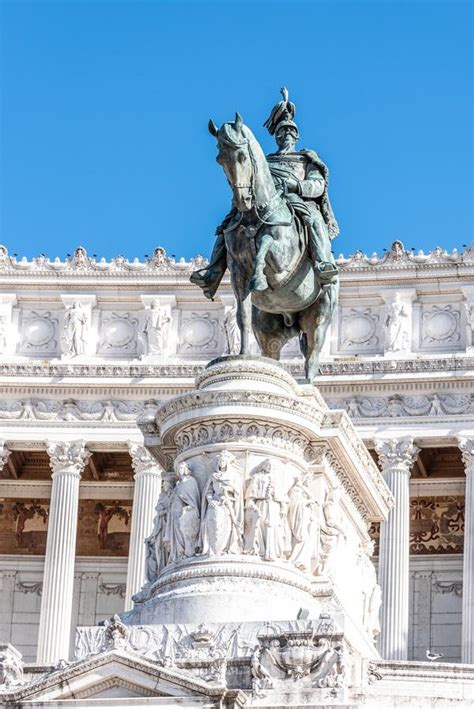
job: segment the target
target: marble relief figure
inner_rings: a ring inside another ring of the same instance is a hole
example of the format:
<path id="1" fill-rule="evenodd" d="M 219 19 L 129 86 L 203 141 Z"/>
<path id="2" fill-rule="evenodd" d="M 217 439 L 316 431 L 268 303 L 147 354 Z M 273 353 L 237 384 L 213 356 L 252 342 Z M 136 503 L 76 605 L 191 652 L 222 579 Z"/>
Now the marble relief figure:
<path id="1" fill-rule="evenodd" d="M 274 464 L 270 459 L 266 459 L 256 467 L 247 483 L 245 498 L 245 528 L 244 532 L 245 552 L 260 555 L 266 560 L 274 560 L 280 558 L 286 558 L 289 552 L 288 499 L 286 492 L 282 489 L 277 478 Z"/>
<path id="2" fill-rule="evenodd" d="M 397 292 L 392 302 L 387 307 L 385 322 L 385 350 L 394 352 L 406 350 L 410 344 L 409 321 L 409 313 L 407 307 L 403 304 L 400 294 Z"/>
<path id="3" fill-rule="evenodd" d="M 321 506 L 312 493 L 308 484 L 308 477 L 302 479 L 298 477 L 289 493 L 289 509 L 288 516 L 292 539 L 292 549 L 289 559 L 297 568 L 309 573 L 315 572 L 319 557 Z"/>
<path id="4" fill-rule="evenodd" d="M 177 465 L 177 482 L 171 493 L 169 511 L 167 518 L 165 535 L 169 548 L 169 563 L 174 562 L 184 557 L 194 556 L 197 550 L 200 526 L 200 516 L 201 498 L 197 481 L 192 475 L 189 467 L 184 461 Z"/>
<path id="5" fill-rule="evenodd" d="M 328 489 L 323 507 L 323 514 L 321 530 L 321 556 L 320 573 L 327 573 L 331 566 L 333 556 L 335 555 L 340 537 L 346 538 L 346 533 L 342 524 L 340 509 L 340 488 Z"/>
<path id="6" fill-rule="evenodd" d="M 240 341 L 241 343 L 240 332 L 237 322 L 237 309 L 235 305 L 226 312 L 223 323 L 223 327 L 225 338 L 225 342 L 226 354 L 234 355 L 239 353 L 240 349 Z"/>
<path id="7" fill-rule="evenodd" d="M 201 546 L 203 554 L 214 555 L 225 553 L 239 553 L 242 547 L 243 521 L 243 515 L 242 474 L 235 458 L 231 452 L 223 450 L 218 456 L 214 467 L 203 489 L 201 519 Z"/>
<path id="8" fill-rule="evenodd" d="M 141 334 L 142 350 L 142 356 L 165 353 L 166 349 L 171 321 L 171 318 L 166 308 L 161 308 L 158 300 L 154 300 L 146 311 L 145 319 Z"/>
<path id="9" fill-rule="evenodd" d="M 63 332 L 61 338 L 61 346 L 63 353 L 67 356 L 84 355 L 87 337 L 88 321 L 87 315 L 81 303 L 78 301 L 65 311 Z"/>
<path id="10" fill-rule="evenodd" d="M 153 530 L 152 534 L 145 540 L 146 550 L 146 577 L 148 582 L 154 582 L 163 568 L 167 565 L 169 557 L 169 541 L 166 536 L 166 529 L 169 510 L 172 485 L 168 478 L 162 479 L 162 490 L 159 496 L 155 509 L 155 514 Z"/>

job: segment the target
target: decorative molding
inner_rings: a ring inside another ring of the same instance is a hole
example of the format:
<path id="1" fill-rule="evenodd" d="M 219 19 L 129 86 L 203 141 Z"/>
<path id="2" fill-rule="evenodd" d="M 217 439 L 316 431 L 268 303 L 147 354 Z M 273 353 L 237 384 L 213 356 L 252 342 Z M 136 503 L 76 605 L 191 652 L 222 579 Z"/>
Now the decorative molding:
<path id="1" fill-rule="evenodd" d="M 108 424 L 112 423 L 135 422 L 137 418 L 146 409 L 150 409 L 150 400 L 146 403 L 114 399 L 99 401 L 68 399 L 64 400 L 50 399 L 39 399 L 35 398 L 23 400 L 2 398 L 0 402 L 0 420 L 11 421 L 42 421 L 59 423 L 92 422 Z M 158 402 L 153 402 L 155 409 L 158 409 Z"/>
<path id="2" fill-rule="evenodd" d="M 22 582 L 18 581 L 16 585 L 16 589 L 22 593 L 27 594 L 31 593 L 40 596 L 42 595 L 43 582 Z"/>
<path id="3" fill-rule="evenodd" d="M 121 598 L 125 598 L 126 588 L 126 583 L 119 583 L 115 584 L 111 583 L 106 583 L 101 581 L 99 588 L 99 592 L 103 593 L 108 596 L 112 595 L 116 595 Z"/>
<path id="4" fill-rule="evenodd" d="M 448 594 L 453 594 L 458 597 L 462 597 L 463 587 L 463 581 L 458 581 L 450 583 L 449 582 L 443 583 L 444 582 L 434 581 L 433 588 L 435 593 Z"/>
<path id="5" fill-rule="evenodd" d="M 443 305 L 422 303 L 421 311 L 420 347 L 423 349 L 431 349 L 438 350 L 456 348 L 461 341 L 460 320 L 461 316 L 460 309 L 460 304 L 450 304 Z"/>
<path id="6" fill-rule="evenodd" d="M 327 399 L 326 402 L 331 409 L 344 409 L 351 419 L 388 419 L 408 417 L 449 417 L 470 416 L 474 415 L 474 393 L 437 392 L 429 395 L 420 394 L 393 394 L 389 396 L 366 396 L 362 394 L 340 399 Z"/>
<path id="7" fill-rule="evenodd" d="M 108 261 L 104 259 L 97 261 L 95 257 L 88 256 L 87 251 L 81 246 L 75 249 L 74 254 L 63 261 L 56 259 L 52 261 L 43 255 L 36 256 L 30 261 L 23 257 L 20 261 L 14 256 L 10 256 L 6 247 L 0 244 L 0 275 L 21 274 L 66 276 L 101 275 L 128 275 L 143 274 L 148 272 L 159 275 L 177 275 L 182 274 L 188 276 L 193 271 L 208 264 L 207 260 L 198 255 L 187 262 L 181 258 L 177 263 L 174 258 L 167 256 L 164 248 L 160 247 L 155 248 L 153 255 L 142 262 L 137 259 L 131 261 L 120 255 Z"/>
<path id="8" fill-rule="evenodd" d="M 136 259 L 130 260 L 119 255 L 109 261 L 89 256 L 83 247 L 76 248 L 73 255 L 63 261 L 58 258 L 53 260 L 43 255 L 37 256 L 29 260 L 24 257 L 20 259 L 10 254 L 5 246 L 0 245 L 0 275 L 64 276 L 103 275 L 144 275 L 149 273 L 156 275 L 188 276 L 193 271 L 204 266 L 209 262 L 198 254 L 186 262 L 182 257 L 178 261 L 167 255 L 163 247 L 156 247 L 151 257 L 146 257 L 144 261 Z M 416 253 L 406 251 L 402 242 L 398 240 L 393 242 L 390 250 L 380 256 L 376 252 L 368 256 L 359 250 L 347 257 L 341 254 L 335 261 L 342 273 L 376 271 L 412 271 L 434 270 L 442 268 L 456 270 L 459 266 L 468 267 L 474 264 L 474 246 L 466 247 L 462 252 L 455 249 L 450 253 L 438 246 L 426 254 L 421 250 Z"/>
<path id="9" fill-rule="evenodd" d="M 220 336 L 219 317 L 213 317 L 211 313 L 207 312 L 194 312 L 180 311 L 180 317 L 181 319 L 179 329 L 180 334 L 178 348 L 179 353 L 184 354 L 208 354 L 217 353 L 219 344 Z"/>
<path id="10" fill-rule="evenodd" d="M 157 378 L 168 379 L 181 378 L 192 379 L 205 369 L 206 364 L 202 362 L 156 363 L 103 362 L 73 363 L 45 362 L 41 361 L 27 362 L 0 362 L 0 377 L 63 378 L 67 377 L 108 379 L 112 377 L 138 379 Z M 325 377 L 344 376 L 388 375 L 394 378 L 401 374 L 407 375 L 420 374 L 431 375 L 445 373 L 466 373 L 474 369 L 474 356 L 458 356 L 453 354 L 438 358 L 397 359 L 383 358 L 370 358 L 345 360 L 337 359 L 321 363 L 321 385 L 325 384 Z M 282 368 L 294 377 L 301 377 L 303 373 L 302 362 L 282 362 Z"/>
<path id="11" fill-rule="evenodd" d="M 371 307 L 354 307 L 346 308 L 342 307 L 341 311 L 339 333 L 339 347 L 340 351 L 353 352 L 373 352 L 380 350 L 380 315 Z"/>
<path id="12" fill-rule="evenodd" d="M 101 311 L 100 334 L 98 352 L 104 354 L 112 354 L 116 355 L 133 354 L 137 352 L 138 342 L 138 318 L 133 314 L 129 312 Z"/>
<path id="13" fill-rule="evenodd" d="M 54 316 L 52 311 L 32 310 L 21 310 L 20 325 L 20 339 L 18 351 L 23 354 L 49 355 L 56 354 L 58 346 L 58 340 L 59 318 Z"/>

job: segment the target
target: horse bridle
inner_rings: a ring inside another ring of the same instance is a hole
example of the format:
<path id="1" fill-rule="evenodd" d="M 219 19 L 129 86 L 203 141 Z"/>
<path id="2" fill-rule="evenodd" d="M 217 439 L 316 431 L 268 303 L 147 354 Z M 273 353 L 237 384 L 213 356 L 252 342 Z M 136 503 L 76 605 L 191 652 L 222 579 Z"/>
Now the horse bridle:
<path id="1" fill-rule="evenodd" d="M 268 207 L 281 195 L 277 192 L 270 200 L 259 207 L 256 197 L 256 192 L 254 188 L 255 173 L 259 170 L 258 169 L 249 141 L 247 140 L 237 145 L 233 145 L 227 141 L 223 141 L 230 147 L 237 148 L 246 145 L 248 152 L 252 168 L 250 183 L 246 185 L 237 183 L 232 187 L 239 189 L 249 189 L 252 199 L 256 215 L 259 221 L 263 224 L 274 226 L 273 222 L 266 221 L 263 215 L 268 218 L 276 209 L 276 207 L 268 211 Z M 282 222 L 280 226 L 291 226 L 292 221 L 288 222 Z"/>

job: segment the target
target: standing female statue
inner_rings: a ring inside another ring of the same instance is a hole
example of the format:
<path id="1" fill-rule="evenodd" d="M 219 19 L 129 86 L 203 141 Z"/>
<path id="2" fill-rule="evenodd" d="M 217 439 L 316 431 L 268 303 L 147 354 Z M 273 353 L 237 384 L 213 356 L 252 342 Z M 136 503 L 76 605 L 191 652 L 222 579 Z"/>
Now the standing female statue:
<path id="1" fill-rule="evenodd" d="M 184 557 L 193 557 L 197 550 L 200 521 L 200 495 L 197 481 L 192 477 L 190 468 L 184 461 L 177 466 L 177 481 L 170 498 L 170 504 L 166 527 L 166 539 L 169 545 L 169 563 L 174 562 Z"/>
<path id="2" fill-rule="evenodd" d="M 288 553 L 289 532 L 287 519 L 288 497 L 280 488 L 271 460 L 266 459 L 255 469 L 247 484 L 245 516 L 245 552 L 259 554 L 266 560 L 273 560 L 286 557 Z"/>
<path id="3" fill-rule="evenodd" d="M 242 478 L 234 456 L 228 451 L 223 450 L 218 456 L 215 469 L 210 475 L 203 491 L 201 519 L 202 517 L 201 536 L 203 554 L 216 555 L 224 553 L 240 553 L 242 544 L 243 519 Z"/>
<path id="4" fill-rule="evenodd" d="M 291 489 L 289 494 L 290 498 L 288 518 L 292 536 L 292 550 L 289 560 L 302 570 L 309 573 L 315 572 L 319 556 L 320 521 L 321 511 L 320 505 L 313 495 L 305 479 L 298 478 Z"/>

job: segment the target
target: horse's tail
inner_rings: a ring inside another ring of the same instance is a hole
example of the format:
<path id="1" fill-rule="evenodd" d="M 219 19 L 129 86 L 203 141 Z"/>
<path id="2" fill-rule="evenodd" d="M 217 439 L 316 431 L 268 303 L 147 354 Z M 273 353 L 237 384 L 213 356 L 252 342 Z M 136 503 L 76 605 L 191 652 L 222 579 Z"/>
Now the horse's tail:
<path id="1" fill-rule="evenodd" d="M 305 332 L 301 332 L 299 338 L 300 351 L 305 359 L 307 355 L 308 345 L 308 340 L 307 335 Z"/>

